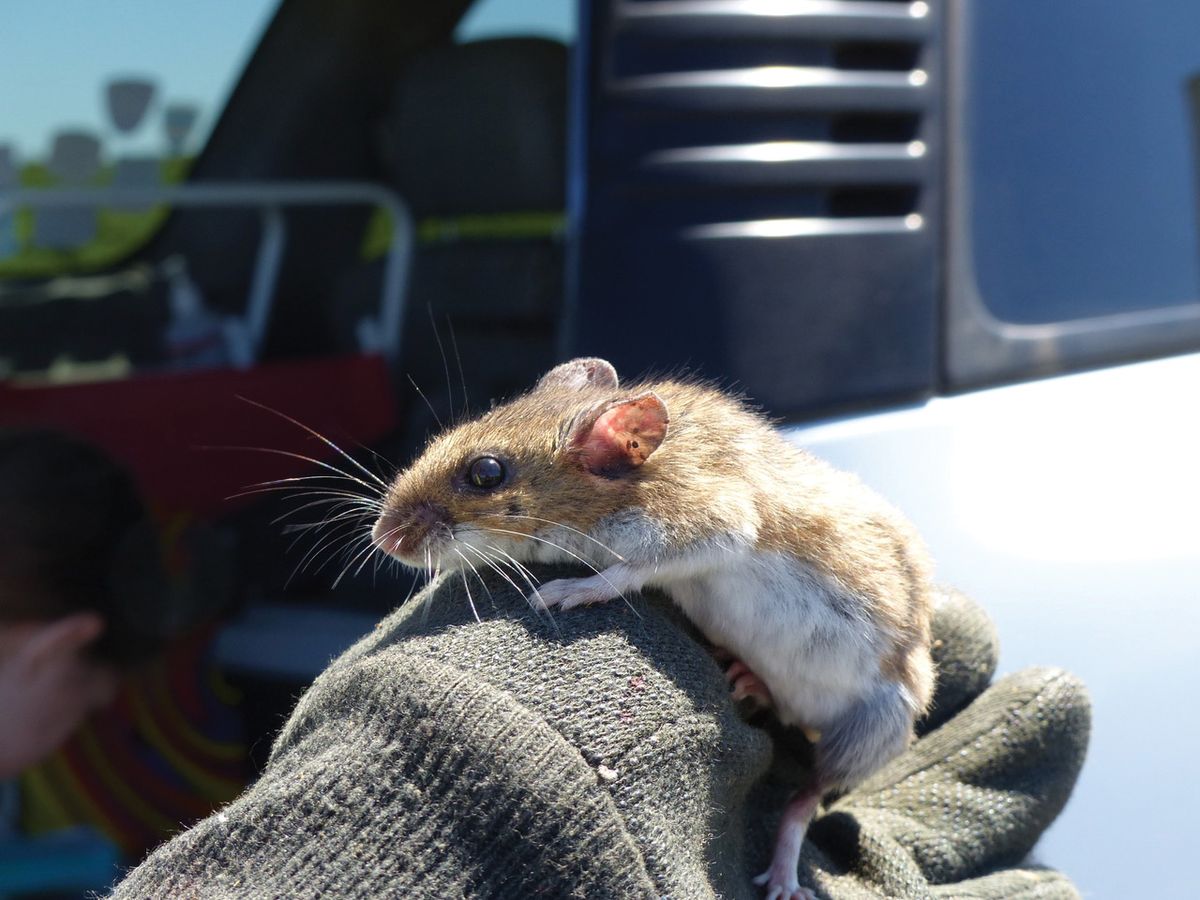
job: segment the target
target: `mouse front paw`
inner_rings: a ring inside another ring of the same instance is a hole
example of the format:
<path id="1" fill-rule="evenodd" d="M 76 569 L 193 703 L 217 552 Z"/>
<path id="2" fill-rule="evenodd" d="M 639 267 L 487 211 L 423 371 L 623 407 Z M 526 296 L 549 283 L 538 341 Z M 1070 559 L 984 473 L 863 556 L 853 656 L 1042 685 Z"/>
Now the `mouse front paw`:
<path id="1" fill-rule="evenodd" d="M 753 879 L 754 884 L 767 888 L 763 900 L 818 900 L 816 894 L 809 888 L 800 886 L 795 873 L 779 872 L 773 865 L 772 868 Z"/>
<path id="2" fill-rule="evenodd" d="M 577 606 L 608 601 L 617 595 L 612 586 L 597 578 L 560 579 L 549 582 L 538 587 L 535 598 L 545 608 L 557 606 L 566 611 Z"/>

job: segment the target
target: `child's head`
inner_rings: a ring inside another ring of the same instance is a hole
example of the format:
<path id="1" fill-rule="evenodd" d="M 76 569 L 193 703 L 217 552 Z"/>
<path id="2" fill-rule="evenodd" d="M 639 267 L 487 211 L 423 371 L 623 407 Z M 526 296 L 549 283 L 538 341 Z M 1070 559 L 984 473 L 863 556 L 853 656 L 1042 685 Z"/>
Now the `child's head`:
<path id="1" fill-rule="evenodd" d="M 86 610 L 98 612 L 107 625 L 95 651 L 114 661 L 132 661 L 154 651 L 161 641 L 161 610 L 166 601 L 166 583 L 153 527 L 129 474 L 99 450 L 79 440 L 47 430 L 0 431 L 0 622 L 47 620 Z"/>

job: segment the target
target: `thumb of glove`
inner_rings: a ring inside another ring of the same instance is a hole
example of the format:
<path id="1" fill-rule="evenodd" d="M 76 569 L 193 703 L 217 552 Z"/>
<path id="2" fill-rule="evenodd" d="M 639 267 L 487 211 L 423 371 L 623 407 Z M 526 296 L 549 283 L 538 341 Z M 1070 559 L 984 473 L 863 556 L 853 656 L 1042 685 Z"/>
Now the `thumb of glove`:
<path id="1" fill-rule="evenodd" d="M 932 892 L 933 897 L 957 900 L 1080 900 L 1080 894 L 1068 878 L 1055 870 L 1031 868 L 1012 868 L 999 871 L 986 876 L 934 888 Z"/>

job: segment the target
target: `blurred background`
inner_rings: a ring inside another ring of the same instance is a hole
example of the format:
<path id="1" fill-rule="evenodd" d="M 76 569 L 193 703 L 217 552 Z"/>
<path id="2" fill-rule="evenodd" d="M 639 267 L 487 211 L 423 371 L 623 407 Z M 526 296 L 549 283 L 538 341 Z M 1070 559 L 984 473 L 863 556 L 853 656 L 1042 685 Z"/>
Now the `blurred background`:
<path id="1" fill-rule="evenodd" d="M 1086 896 L 1194 897 L 1185 824 L 1200 800 L 1192 763 L 1200 593 L 1199 261 L 1200 6 L 1181 0 L 1119 8 L 1078 0 L 974 4 L 961 0 L 220 0 L 102 4 L 10 0 L 0 17 L 0 571 L 0 686 L 44 714 L 28 740 L 0 747 L 0 895 L 79 897 L 233 795 L 255 774 L 293 700 L 329 661 L 411 593 L 413 580 L 366 555 L 369 517 L 359 502 L 446 421 L 524 389 L 555 362 L 580 354 L 608 357 L 625 377 L 685 369 L 744 391 L 799 442 L 861 476 L 911 516 L 932 546 L 941 578 L 973 595 L 998 621 L 1002 672 L 1033 664 L 1066 666 L 1088 682 L 1096 705 L 1092 748 L 1075 797 L 1037 850 L 1040 861 L 1068 872 Z"/>

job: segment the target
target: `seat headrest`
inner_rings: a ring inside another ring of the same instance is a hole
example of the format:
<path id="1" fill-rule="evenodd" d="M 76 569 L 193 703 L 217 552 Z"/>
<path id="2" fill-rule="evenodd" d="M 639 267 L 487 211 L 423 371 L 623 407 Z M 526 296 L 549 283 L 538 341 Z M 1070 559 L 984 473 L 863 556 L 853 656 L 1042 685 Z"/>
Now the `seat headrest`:
<path id="1" fill-rule="evenodd" d="M 566 45 L 543 38 L 499 38 L 439 47 L 422 52 L 406 66 L 381 131 L 381 154 L 389 179 L 419 217 L 530 210 L 559 210 L 565 206 L 566 126 L 568 63 Z"/>

